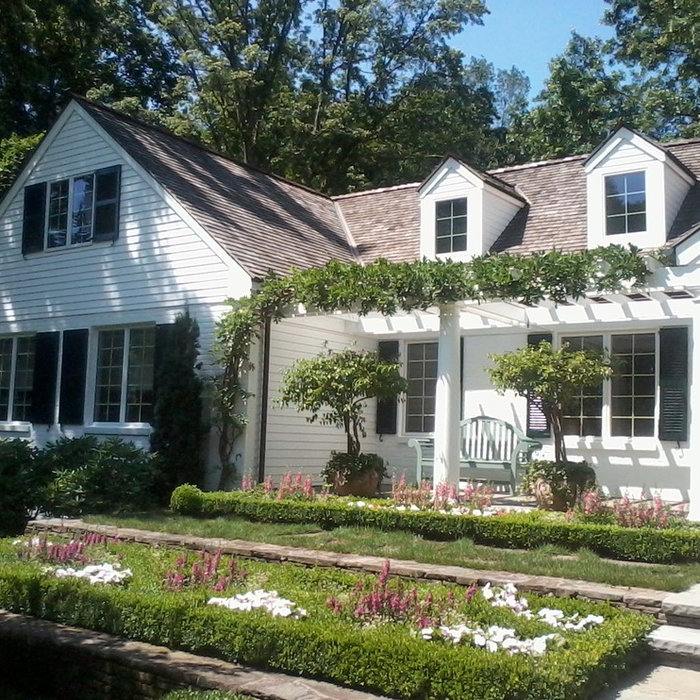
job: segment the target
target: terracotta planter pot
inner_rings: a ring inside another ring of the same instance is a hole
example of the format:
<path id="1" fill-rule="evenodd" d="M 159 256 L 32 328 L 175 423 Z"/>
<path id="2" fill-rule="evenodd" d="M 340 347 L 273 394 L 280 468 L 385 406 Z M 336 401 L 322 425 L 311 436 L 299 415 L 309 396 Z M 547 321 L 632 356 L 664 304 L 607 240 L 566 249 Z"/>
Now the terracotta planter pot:
<path id="1" fill-rule="evenodd" d="M 354 496 L 369 497 L 376 495 L 380 481 L 380 475 L 377 471 L 371 470 L 359 475 L 355 476 L 343 481 L 336 476 L 333 486 L 333 492 L 337 495 L 342 496 L 346 496 L 350 495 Z"/>
<path id="2" fill-rule="evenodd" d="M 553 490 L 548 482 L 541 479 L 535 483 L 534 490 L 534 494 L 537 506 L 543 510 L 562 511 L 568 510 L 567 493 Z"/>

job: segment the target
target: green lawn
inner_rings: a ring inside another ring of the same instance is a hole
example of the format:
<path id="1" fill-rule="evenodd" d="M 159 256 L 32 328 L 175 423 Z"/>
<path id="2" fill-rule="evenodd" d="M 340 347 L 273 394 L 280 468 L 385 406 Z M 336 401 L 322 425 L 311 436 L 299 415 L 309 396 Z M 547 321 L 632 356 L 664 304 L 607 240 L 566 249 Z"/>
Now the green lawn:
<path id="1" fill-rule="evenodd" d="M 339 552 L 414 560 L 426 563 L 455 565 L 486 570 L 498 570 L 575 579 L 618 585 L 676 591 L 683 590 L 700 581 L 700 563 L 671 565 L 639 564 L 602 559 L 589 551 L 570 552 L 556 547 L 545 547 L 532 551 L 512 550 L 476 545 L 469 538 L 453 541 L 429 541 L 406 532 L 387 532 L 363 528 L 343 528 L 327 531 L 315 525 L 295 525 L 255 523 L 233 516 L 210 519 L 195 519 L 164 512 L 139 517 L 99 516 L 84 517 L 86 522 L 214 538 L 237 539 Z"/>

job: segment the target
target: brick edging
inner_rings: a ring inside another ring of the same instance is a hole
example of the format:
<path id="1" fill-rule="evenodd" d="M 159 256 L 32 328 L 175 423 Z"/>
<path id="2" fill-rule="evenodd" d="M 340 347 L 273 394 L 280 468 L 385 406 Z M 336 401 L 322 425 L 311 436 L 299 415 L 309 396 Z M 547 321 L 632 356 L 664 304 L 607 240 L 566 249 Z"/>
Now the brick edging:
<path id="1" fill-rule="evenodd" d="M 99 533 L 138 543 L 199 550 L 204 549 L 242 557 L 274 561 L 283 561 L 311 566 L 321 566 L 368 572 L 381 572 L 387 557 L 349 554 L 239 540 L 200 537 L 84 523 L 76 519 L 48 518 L 29 522 L 27 532 L 52 532 Z M 662 610 L 663 602 L 672 592 L 641 588 L 608 585 L 586 581 L 499 571 L 482 570 L 456 566 L 429 564 L 408 560 L 389 559 L 392 573 L 406 578 L 436 580 L 465 585 L 490 583 L 496 585 L 514 584 L 522 591 L 580 598 L 597 602 L 607 601 L 617 606 L 652 615 L 662 623 L 665 619 Z"/>

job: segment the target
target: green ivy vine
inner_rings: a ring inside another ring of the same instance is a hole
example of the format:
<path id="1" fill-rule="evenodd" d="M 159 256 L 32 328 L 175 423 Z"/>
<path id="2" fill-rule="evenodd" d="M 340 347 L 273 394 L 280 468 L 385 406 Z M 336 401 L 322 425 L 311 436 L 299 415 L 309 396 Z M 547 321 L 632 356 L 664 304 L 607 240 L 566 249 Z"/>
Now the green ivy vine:
<path id="1" fill-rule="evenodd" d="M 559 303 L 579 299 L 587 293 L 610 293 L 619 291 L 625 285 L 641 287 L 649 273 L 644 257 L 636 247 L 612 246 L 567 253 L 556 251 L 539 252 L 527 257 L 504 253 L 477 257 L 467 262 L 435 260 L 395 263 L 380 259 L 368 265 L 332 261 L 322 267 L 291 271 L 287 276 L 269 275 L 251 296 L 227 301 L 230 309 L 217 324 L 214 356 L 222 371 L 215 380 L 215 415 L 220 435 L 219 454 L 223 470 L 230 469 L 230 457 L 235 441 L 242 433 L 246 424 L 245 401 L 250 395 L 244 385 L 243 375 L 251 366 L 249 357 L 252 342 L 258 338 L 267 319 L 278 322 L 301 304 L 307 311 L 320 313 L 353 312 L 363 315 L 376 311 L 385 315 L 426 309 L 452 302 L 504 300 L 533 305 L 546 299 Z"/>

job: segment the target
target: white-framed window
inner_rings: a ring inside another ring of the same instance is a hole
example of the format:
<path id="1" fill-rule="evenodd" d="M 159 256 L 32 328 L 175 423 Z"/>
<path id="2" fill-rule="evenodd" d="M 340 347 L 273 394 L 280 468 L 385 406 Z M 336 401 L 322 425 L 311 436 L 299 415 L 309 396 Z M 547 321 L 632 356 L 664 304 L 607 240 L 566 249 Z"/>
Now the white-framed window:
<path id="1" fill-rule="evenodd" d="M 645 171 L 633 172 L 605 176 L 605 201 L 606 235 L 613 235 L 643 232 L 647 230 L 646 211 L 646 192 Z"/>
<path id="2" fill-rule="evenodd" d="M 437 342 L 408 343 L 406 347 L 406 375 L 408 383 L 408 388 L 406 394 L 404 425 L 406 433 L 430 433 L 434 431 L 435 417 L 435 397 L 437 377 L 437 368 L 438 346 Z"/>
<path id="3" fill-rule="evenodd" d="M 48 250 L 58 250 L 98 242 L 113 242 L 117 240 L 119 231 L 119 210 L 121 166 L 112 166 L 95 171 L 48 182 L 39 182 L 25 187 L 22 232 L 22 254 L 28 254 Z"/>
<path id="4" fill-rule="evenodd" d="M 150 326 L 100 330 L 98 334 L 94 408 L 93 421 L 98 422 L 121 423 L 128 422 L 146 423 L 151 421 L 153 413 L 153 375 L 155 344 L 155 326 Z"/>
<path id="5" fill-rule="evenodd" d="M 48 192 L 48 211 L 46 231 L 46 248 L 50 249 L 91 242 L 93 233 L 93 218 L 95 189 L 94 185 L 95 175 L 91 173 L 71 178 L 49 183 Z"/>
<path id="6" fill-rule="evenodd" d="M 584 436 L 602 436 L 602 428 L 603 398 L 604 385 L 602 381 L 598 386 L 586 389 L 571 397 L 564 410 L 563 429 L 565 434 Z M 571 351 L 584 351 L 601 352 L 604 348 L 602 335 L 592 335 L 590 336 L 568 336 L 562 339 L 562 344 L 566 344 Z"/>
<path id="7" fill-rule="evenodd" d="M 561 343 L 567 343 L 572 350 L 608 350 L 612 359 L 614 374 L 609 382 L 603 382 L 599 387 L 588 389 L 571 399 L 570 404 L 565 407 L 564 430 L 566 435 L 608 437 L 655 437 L 658 377 L 657 358 L 657 332 L 642 332 L 637 333 L 612 333 L 608 335 L 572 336 L 562 336 Z"/>
<path id="8" fill-rule="evenodd" d="M 443 254 L 466 251 L 467 247 L 467 197 L 440 201 L 435 202 L 435 254 Z"/>
<path id="9" fill-rule="evenodd" d="M 27 421 L 31 410 L 33 386 L 35 350 L 35 336 L 0 337 L 0 421 Z"/>

